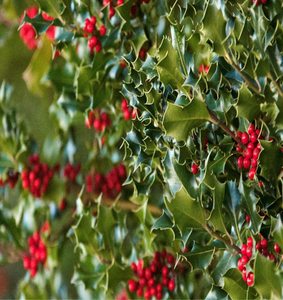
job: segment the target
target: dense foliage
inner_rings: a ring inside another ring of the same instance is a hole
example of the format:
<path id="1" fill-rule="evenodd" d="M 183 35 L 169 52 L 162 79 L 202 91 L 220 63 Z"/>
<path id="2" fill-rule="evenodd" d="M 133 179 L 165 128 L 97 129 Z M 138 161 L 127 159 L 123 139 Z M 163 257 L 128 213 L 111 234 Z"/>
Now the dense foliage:
<path id="1" fill-rule="evenodd" d="M 283 52 L 283 5 L 280 0 L 116 0 L 1 0 L 0 5 L 0 120 L 0 198 L 0 261 L 3 266 L 10 264 L 17 269 L 20 278 L 16 289 L 6 295 L 22 299 L 114 299 L 281 299 L 283 282 L 282 252 L 283 244 L 282 204 L 283 130 Z"/>

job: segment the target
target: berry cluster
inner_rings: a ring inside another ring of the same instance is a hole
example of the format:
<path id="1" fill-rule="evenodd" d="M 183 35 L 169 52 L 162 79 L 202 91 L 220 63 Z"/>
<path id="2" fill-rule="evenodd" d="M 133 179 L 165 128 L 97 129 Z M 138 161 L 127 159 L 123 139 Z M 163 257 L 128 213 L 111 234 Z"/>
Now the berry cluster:
<path id="1" fill-rule="evenodd" d="M 40 162 L 39 158 L 37 154 L 34 155 L 29 157 L 28 162 L 29 160 L 30 166 L 24 169 L 21 175 L 22 179 L 22 185 L 25 190 L 29 189 L 32 194 L 36 197 L 42 197 L 45 192 L 46 192 L 51 178 L 53 177 L 54 173 L 59 171 L 57 165 L 52 169 L 49 168 L 47 164 L 40 163 Z"/>
<path id="2" fill-rule="evenodd" d="M 124 118 L 126 121 L 130 120 L 131 116 L 134 120 L 136 117 L 136 110 L 131 107 L 128 107 L 127 100 L 125 99 L 123 99 L 121 105 L 121 107 L 124 112 Z"/>
<path id="3" fill-rule="evenodd" d="M 38 270 L 38 266 L 40 263 L 43 264 L 45 263 L 47 256 L 47 252 L 46 247 L 43 240 L 41 240 L 39 231 L 37 231 L 28 239 L 29 247 L 29 254 L 25 254 L 23 257 L 23 264 L 25 269 L 30 271 L 30 276 L 33 277 L 35 276 Z"/>
<path id="4" fill-rule="evenodd" d="M 175 281 L 176 273 L 174 269 L 173 269 L 175 261 L 173 255 L 169 253 L 163 248 L 162 252 L 155 252 L 153 260 L 150 262 L 150 266 L 146 268 L 143 265 L 143 260 L 139 260 L 138 264 L 132 262 L 131 266 L 135 274 L 139 279 L 138 281 L 134 280 L 128 280 L 128 286 L 129 290 L 132 294 L 136 292 L 138 297 L 144 296 L 145 300 L 155 296 L 157 300 L 158 299 L 162 299 L 163 295 L 164 289 L 168 288 L 172 292 L 175 288 Z"/>
<path id="5" fill-rule="evenodd" d="M 114 167 L 105 177 L 103 174 L 97 173 L 93 175 L 92 174 L 88 174 L 86 178 L 87 188 L 87 192 L 94 192 L 98 194 L 102 192 L 104 193 L 107 198 L 114 199 L 122 189 L 122 185 L 125 180 L 127 175 L 125 166 L 121 164 L 120 164 L 116 167 Z"/>
<path id="6" fill-rule="evenodd" d="M 239 157 L 238 160 L 238 164 L 239 168 L 243 168 L 250 169 L 249 172 L 248 177 L 249 175 L 250 180 L 253 180 L 256 173 L 256 171 L 258 164 L 258 158 L 261 150 L 261 146 L 259 142 L 258 143 L 258 139 L 262 139 L 263 137 L 260 133 L 260 129 L 255 129 L 255 127 L 252 123 L 248 128 L 248 132 L 243 132 L 239 131 L 238 130 L 237 135 L 241 140 L 244 145 L 248 145 L 246 149 L 242 149 L 239 144 L 237 144 L 236 151 L 245 153 Z"/>
<path id="7" fill-rule="evenodd" d="M 91 128 L 93 126 L 96 131 L 104 131 L 105 128 L 111 126 L 111 120 L 109 116 L 106 112 L 102 112 L 101 115 L 98 110 L 93 111 L 92 109 L 89 113 L 88 118 L 87 117 L 85 121 L 85 125 L 87 128 Z"/>
<path id="8" fill-rule="evenodd" d="M 268 0 L 252 0 L 253 5 L 256 1 L 256 6 L 258 6 L 260 4 L 266 4 Z"/>
<path id="9" fill-rule="evenodd" d="M 17 172 L 12 171 L 14 170 L 9 170 L 5 177 L 8 179 L 4 180 L 1 177 L 0 180 L 0 186 L 1 188 L 5 187 L 6 184 L 9 184 L 10 188 L 14 188 L 17 182 L 19 177 L 19 173 Z"/>
<path id="10" fill-rule="evenodd" d="M 247 263 L 251 262 L 252 267 L 253 265 L 253 260 L 251 260 L 253 255 L 253 240 L 250 236 L 247 240 L 247 244 L 243 244 L 241 251 L 242 257 L 239 259 L 238 264 L 238 268 L 242 273 L 243 280 L 246 281 L 249 286 L 252 286 L 254 282 L 254 274 L 252 271 L 247 274 L 247 269 L 246 267 Z M 268 241 L 260 235 L 261 240 L 256 244 L 255 249 L 258 251 L 270 260 L 273 260 L 276 264 L 279 260 L 279 257 L 278 257 L 281 252 L 281 248 L 279 247 L 278 243 L 275 243 L 274 248 L 274 250 L 277 255 L 277 260 L 275 255 L 268 250 Z"/>
<path id="11" fill-rule="evenodd" d="M 96 24 L 96 19 L 93 15 L 89 20 L 88 17 L 85 21 L 85 25 L 84 29 L 87 33 L 84 34 L 85 37 L 88 37 L 90 33 L 91 36 L 89 40 L 88 41 L 88 45 L 90 49 L 90 53 L 93 54 L 94 50 L 94 48 L 96 52 L 100 52 L 102 48 L 102 45 L 100 41 L 99 40 L 98 34 L 99 32 L 100 36 L 104 36 L 106 34 L 106 30 L 105 26 L 102 25 L 98 31 L 95 26 Z"/>
<path id="12" fill-rule="evenodd" d="M 199 67 L 199 74 L 205 73 L 206 74 L 207 74 L 209 70 L 209 66 L 207 66 L 203 64 L 202 63 Z"/>
<path id="13" fill-rule="evenodd" d="M 79 173 L 81 169 L 81 165 L 79 164 L 76 165 L 78 166 L 73 166 L 72 164 L 68 163 L 64 169 L 64 177 L 73 181 L 75 181 L 77 176 Z"/>
<path id="14" fill-rule="evenodd" d="M 37 35 L 35 30 L 33 26 L 30 24 L 26 23 L 21 27 L 20 32 L 20 36 L 23 40 L 26 45 L 27 45 L 28 49 L 32 50 L 37 48 L 37 38 L 36 40 Z M 25 10 L 26 14 L 31 18 L 34 18 L 38 13 L 38 7 L 34 6 Z M 46 30 L 46 35 L 48 39 L 53 40 L 55 36 L 56 27 L 55 26 L 51 26 Z M 52 17 L 47 14 L 43 12 L 42 16 L 45 20 L 49 21 L 53 20 L 53 17 Z M 21 23 L 24 17 L 24 13 L 21 18 Z"/>

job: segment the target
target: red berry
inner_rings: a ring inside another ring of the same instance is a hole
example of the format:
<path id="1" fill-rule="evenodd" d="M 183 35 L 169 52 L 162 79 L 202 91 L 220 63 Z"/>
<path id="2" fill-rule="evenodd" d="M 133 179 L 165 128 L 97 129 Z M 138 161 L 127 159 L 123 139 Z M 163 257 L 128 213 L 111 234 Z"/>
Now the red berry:
<path id="1" fill-rule="evenodd" d="M 247 246 L 251 248 L 253 247 L 253 241 L 252 237 L 249 237 L 247 240 Z"/>
<path id="2" fill-rule="evenodd" d="M 93 15 L 90 19 L 90 23 L 94 25 L 96 24 L 96 19 Z"/>
<path id="3" fill-rule="evenodd" d="M 262 254 L 266 257 L 270 256 L 269 255 L 269 253 L 268 249 L 262 249 Z"/>
<path id="4" fill-rule="evenodd" d="M 262 249 L 261 242 L 258 242 L 256 245 L 256 250 L 260 251 L 261 253 Z"/>
<path id="5" fill-rule="evenodd" d="M 150 299 L 151 296 L 150 291 L 149 289 L 146 289 L 144 293 L 145 300 L 146 299 Z"/>
<path id="6" fill-rule="evenodd" d="M 133 262 L 132 261 L 131 266 L 132 268 L 134 273 L 138 272 L 137 271 L 137 265 Z"/>
<path id="7" fill-rule="evenodd" d="M 26 270 L 30 269 L 30 260 L 31 260 L 29 256 L 25 255 L 23 258 L 23 265 Z"/>
<path id="8" fill-rule="evenodd" d="M 159 282 L 156 287 L 157 291 L 158 292 L 162 292 L 162 286 Z"/>
<path id="9" fill-rule="evenodd" d="M 170 280 L 168 284 L 168 288 L 171 292 L 172 291 L 175 289 L 175 281 L 174 280 Z"/>
<path id="10" fill-rule="evenodd" d="M 143 287 L 139 286 L 137 290 L 137 295 L 138 297 L 142 297 L 143 293 Z"/>
<path id="11" fill-rule="evenodd" d="M 150 278 L 147 283 L 147 286 L 150 287 L 154 286 L 155 284 L 155 279 L 154 278 Z"/>
<path id="12" fill-rule="evenodd" d="M 123 5 L 124 4 L 124 0 L 117 0 L 117 6 Z"/>
<path id="13" fill-rule="evenodd" d="M 250 223 L 250 216 L 248 215 L 246 215 L 246 222 L 249 223 Z"/>
<path id="14" fill-rule="evenodd" d="M 96 47 L 95 45 L 95 50 L 96 52 L 100 52 L 102 48 L 102 45 L 100 41 L 98 41 Z"/>
<path id="15" fill-rule="evenodd" d="M 31 269 L 30 270 L 30 275 L 32 278 L 35 277 L 36 273 L 37 273 L 37 269 L 35 268 Z"/>
<path id="16" fill-rule="evenodd" d="M 275 260 L 275 258 L 274 254 L 270 253 L 272 254 L 269 254 L 269 259 L 271 260 Z"/>
<path id="17" fill-rule="evenodd" d="M 263 239 L 261 242 L 261 245 L 263 249 L 266 249 L 268 247 L 268 243 L 267 239 Z"/>
<path id="18" fill-rule="evenodd" d="M 150 288 L 150 292 L 151 296 L 155 296 L 157 291 L 156 292 L 156 287 L 151 286 L 153 287 Z"/>
<path id="19" fill-rule="evenodd" d="M 168 265 L 167 267 L 166 265 L 162 267 L 162 276 L 164 277 L 168 277 L 169 273 L 169 270 Z"/>
<path id="20" fill-rule="evenodd" d="M 249 272 L 247 278 L 247 282 L 248 286 L 252 286 L 254 281 L 254 273 L 253 272 Z"/>
<path id="21" fill-rule="evenodd" d="M 251 135 L 255 130 L 255 128 L 254 124 L 251 124 L 248 128 L 248 133 Z"/>
<path id="22" fill-rule="evenodd" d="M 139 286 L 143 287 L 146 286 L 147 283 L 145 277 L 141 277 L 139 281 Z"/>
<path id="23" fill-rule="evenodd" d="M 237 264 L 239 271 L 243 271 L 244 267 L 243 262 L 242 264 L 242 259 L 239 259 Z"/>
<path id="24" fill-rule="evenodd" d="M 30 263 L 30 268 L 33 269 L 37 269 L 38 263 L 38 262 L 35 258 L 31 258 Z"/>
<path id="25" fill-rule="evenodd" d="M 254 131 L 251 135 L 251 142 L 256 143 L 258 139 L 258 134 L 255 132 Z"/>
<path id="26" fill-rule="evenodd" d="M 168 277 L 167 277 L 163 277 L 162 280 L 162 285 L 166 287 L 167 285 L 168 287 L 169 279 Z"/>
<path id="27" fill-rule="evenodd" d="M 163 249 L 161 253 L 161 256 L 164 260 L 166 258 L 167 254 L 167 253 L 166 249 Z"/>
<path id="28" fill-rule="evenodd" d="M 242 132 L 240 131 L 237 132 L 237 138 L 238 136 L 241 140 L 242 134 Z"/>
<path id="29" fill-rule="evenodd" d="M 97 45 L 98 41 L 98 38 L 95 36 L 91 37 L 88 41 L 88 45 L 90 49 L 95 49 L 93 48 Z"/>
<path id="30" fill-rule="evenodd" d="M 253 180 L 256 173 L 256 169 L 255 168 L 251 168 L 248 175 L 250 180 Z"/>
<path id="31" fill-rule="evenodd" d="M 106 28 L 103 24 L 100 28 L 100 35 L 103 36 L 106 34 Z"/>
<path id="32" fill-rule="evenodd" d="M 279 243 L 275 243 L 274 247 L 274 251 L 279 254 L 280 252 L 281 254 L 281 249 L 278 244 Z"/>
<path id="33" fill-rule="evenodd" d="M 125 99 L 123 99 L 121 103 L 121 107 L 123 111 L 124 109 L 124 112 L 127 108 L 128 104 L 127 105 L 127 100 Z"/>
<path id="34" fill-rule="evenodd" d="M 241 139 L 243 144 L 248 144 L 249 140 L 249 136 L 248 133 L 244 132 L 243 133 Z"/>
<path id="35" fill-rule="evenodd" d="M 124 118 L 127 122 L 130 118 L 131 116 L 131 113 L 128 108 L 124 110 Z"/>
<path id="36" fill-rule="evenodd" d="M 256 168 L 258 164 L 257 158 L 256 160 L 254 157 L 251 159 L 251 163 L 252 167 Z"/>
<path id="37" fill-rule="evenodd" d="M 246 156 L 243 160 L 243 164 L 244 168 L 248 169 L 249 167 L 250 169 L 251 162 L 252 161 L 248 158 Z"/>
<path id="38" fill-rule="evenodd" d="M 245 158 L 251 159 L 253 156 L 253 150 L 249 148 L 247 148 L 245 152 Z"/>
<path id="39" fill-rule="evenodd" d="M 162 292 L 157 292 L 156 297 L 156 299 L 162 299 L 163 297 L 163 296 Z"/>
<path id="40" fill-rule="evenodd" d="M 241 249 L 241 251 L 242 255 L 246 255 L 247 245 L 245 244 L 244 243 Z"/>
<path id="41" fill-rule="evenodd" d="M 145 270 L 145 277 L 146 279 L 150 279 L 152 277 L 152 273 L 150 269 L 148 268 L 146 269 Z"/>
<path id="42" fill-rule="evenodd" d="M 248 144 L 247 148 L 250 149 L 254 150 L 253 149 L 255 148 L 255 144 L 251 142 L 249 143 Z"/>
<path id="43" fill-rule="evenodd" d="M 167 256 L 167 263 L 169 264 L 173 264 L 174 263 L 174 259 L 173 255 L 169 253 Z"/>
<path id="44" fill-rule="evenodd" d="M 137 289 L 137 282 L 136 282 L 133 280 L 129 280 L 128 283 L 129 291 L 132 293 L 136 291 Z"/>
<path id="45" fill-rule="evenodd" d="M 239 168 L 241 168 L 242 170 L 243 166 L 243 158 L 244 160 L 243 156 L 240 156 L 238 159 L 237 163 L 238 163 Z"/>
<path id="46" fill-rule="evenodd" d="M 242 264 L 245 265 L 248 263 L 249 259 L 247 255 L 243 255 L 242 260 Z"/>
<path id="47" fill-rule="evenodd" d="M 197 165 L 194 163 L 192 163 L 191 170 L 194 175 L 196 175 L 198 171 L 199 165 Z"/>
<path id="48" fill-rule="evenodd" d="M 252 257 L 252 248 L 248 247 L 246 251 L 246 255 L 250 258 Z"/>
<path id="49" fill-rule="evenodd" d="M 111 19 L 115 14 L 115 10 L 112 6 L 109 10 L 109 19 Z"/>

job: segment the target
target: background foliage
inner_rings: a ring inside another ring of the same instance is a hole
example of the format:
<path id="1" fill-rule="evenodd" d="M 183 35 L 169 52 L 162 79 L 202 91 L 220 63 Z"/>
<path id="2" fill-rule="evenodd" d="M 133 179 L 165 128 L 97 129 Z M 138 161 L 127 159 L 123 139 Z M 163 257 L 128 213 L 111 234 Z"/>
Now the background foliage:
<path id="1" fill-rule="evenodd" d="M 0 5 L 0 150 L 1 193 L 0 212 L 0 259 L 3 275 L 2 298 L 39 299 L 63 298 L 74 299 L 139 298 L 130 288 L 129 280 L 137 280 L 139 276 L 130 265 L 140 260 L 147 268 L 155 255 L 165 249 L 177 259 L 170 267 L 171 278 L 177 285 L 171 290 L 163 286 L 162 299 L 282 299 L 282 258 L 277 246 L 283 248 L 282 227 L 282 151 L 283 109 L 282 70 L 283 6 L 280 0 L 259 1 L 243 0 L 151 0 L 147 3 L 133 0 L 111 3 L 94 0 L 1 0 Z M 35 196 L 31 189 L 24 188 L 24 172 L 33 170 L 31 159 L 35 153 L 54 173 L 43 195 Z M 30 250 L 29 237 L 46 225 L 46 220 L 51 228 L 40 234 L 47 251 L 46 262 L 39 266 L 35 276 L 24 270 L 22 259 Z M 253 177 L 248 168 L 241 168 L 239 157 L 247 157 L 247 144 L 238 132 L 249 132 L 252 137 L 251 124 L 259 131 L 254 144 L 260 149 Z M 242 247 L 252 241 L 251 254 L 245 270 L 254 274 L 252 284 L 246 284 L 238 263 L 245 255 Z M 30 23 L 36 32 L 36 47 L 28 50 L 21 28 Z M 89 123 L 92 112 L 96 119 L 105 112 L 110 120 L 108 126 L 98 128 Z M 81 167 L 73 179 L 65 171 L 68 164 Z M 96 27 L 87 33 L 85 20 L 96 17 Z M 101 49 L 88 47 L 91 36 L 97 36 Z M 122 187 L 110 187 L 117 175 L 124 183 Z M 31 18 L 24 10 L 38 6 L 37 14 Z M 105 179 L 104 187 L 98 188 L 98 174 Z M 266 252 L 255 250 L 267 241 Z M 114 168 L 126 168 L 125 178 Z M 106 26 L 106 35 L 101 34 L 101 26 Z M 120 107 L 125 98 L 129 107 Z M 18 286 L 13 291 L 7 284 Z M 114 17 L 108 16 L 114 8 Z M 43 11 L 53 18 L 44 17 Z"/>

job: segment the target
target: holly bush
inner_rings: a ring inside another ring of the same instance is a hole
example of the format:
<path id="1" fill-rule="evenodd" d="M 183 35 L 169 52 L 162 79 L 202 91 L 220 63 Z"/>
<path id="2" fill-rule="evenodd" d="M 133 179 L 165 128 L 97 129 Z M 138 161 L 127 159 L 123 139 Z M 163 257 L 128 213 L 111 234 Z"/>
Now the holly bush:
<path id="1" fill-rule="evenodd" d="M 283 244 L 282 204 L 283 130 L 283 52 L 283 3 L 278 0 L 90 0 L 1 0 L 0 5 L 0 142 L 0 241 L 0 265 L 12 265 L 18 285 L 8 296 L 23 299 L 252 299 L 281 299 L 283 282 L 282 252 Z"/>

